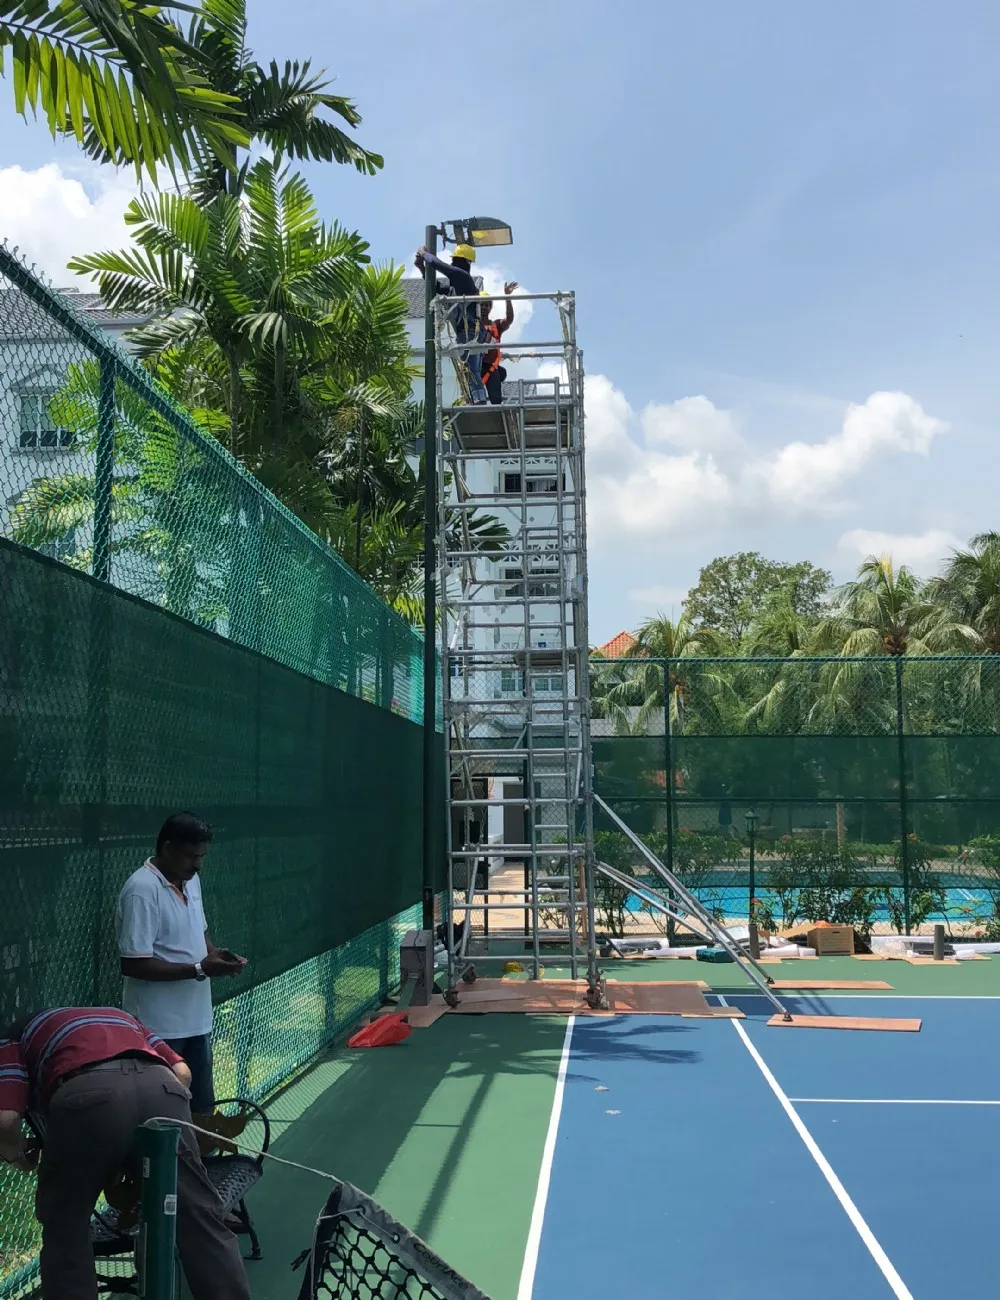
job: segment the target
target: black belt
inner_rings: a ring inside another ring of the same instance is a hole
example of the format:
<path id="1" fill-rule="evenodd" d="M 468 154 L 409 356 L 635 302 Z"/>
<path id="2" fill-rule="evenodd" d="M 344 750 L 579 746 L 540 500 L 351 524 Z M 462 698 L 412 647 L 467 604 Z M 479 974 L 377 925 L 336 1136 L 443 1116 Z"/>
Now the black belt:
<path id="1" fill-rule="evenodd" d="M 161 1058 L 148 1052 L 136 1051 L 129 1051 L 112 1057 L 88 1063 L 62 1075 L 57 1079 L 52 1089 L 50 1096 L 54 1096 L 57 1091 L 66 1083 L 85 1074 L 114 1067 L 121 1061 L 131 1059 L 147 1061 L 150 1065 L 161 1063 L 167 1068 Z"/>

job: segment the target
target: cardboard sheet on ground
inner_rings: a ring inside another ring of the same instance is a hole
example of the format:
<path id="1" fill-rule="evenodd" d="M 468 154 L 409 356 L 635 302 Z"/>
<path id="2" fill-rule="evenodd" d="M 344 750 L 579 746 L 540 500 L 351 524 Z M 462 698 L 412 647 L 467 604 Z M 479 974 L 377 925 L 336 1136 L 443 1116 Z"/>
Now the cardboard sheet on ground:
<path id="1" fill-rule="evenodd" d="M 922 1023 L 920 1019 L 896 1019 L 865 1017 L 793 1015 L 788 1019 L 776 1014 L 767 1021 L 767 1025 L 773 1027 L 884 1031 L 919 1032 Z"/>
<path id="2" fill-rule="evenodd" d="M 459 988 L 459 1006 L 453 1009 L 453 1014 L 511 1013 L 592 1016 L 606 1016 L 619 1014 L 696 1016 L 707 1018 L 732 1018 L 731 1009 L 713 1008 L 706 1001 L 698 982 L 648 981 L 628 982 L 608 980 L 607 987 L 609 1010 L 593 1011 L 586 1002 L 587 984 L 582 980 L 519 981 L 514 985 L 496 980 L 479 980 L 468 993 Z"/>

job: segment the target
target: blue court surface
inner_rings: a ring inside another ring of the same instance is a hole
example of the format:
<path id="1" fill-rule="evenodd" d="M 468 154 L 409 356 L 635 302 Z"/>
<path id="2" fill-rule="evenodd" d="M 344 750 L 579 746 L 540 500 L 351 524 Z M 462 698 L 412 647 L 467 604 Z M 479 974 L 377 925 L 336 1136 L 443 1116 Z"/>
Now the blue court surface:
<path id="1" fill-rule="evenodd" d="M 578 1020 L 569 1027 L 519 1300 L 686 1296 L 738 1300 L 770 1293 L 833 1300 L 891 1297 L 919 1300 L 950 1294 L 987 1297 L 1000 1291 L 1000 1266 L 991 1245 L 998 1221 L 995 1171 L 1000 1165 L 1000 998 L 909 998 L 786 997 L 789 1010 L 800 1013 L 922 1018 L 920 1033 L 767 1028 L 771 1007 L 760 997 L 732 997 L 748 1019 L 724 1022 L 641 1016 Z"/>

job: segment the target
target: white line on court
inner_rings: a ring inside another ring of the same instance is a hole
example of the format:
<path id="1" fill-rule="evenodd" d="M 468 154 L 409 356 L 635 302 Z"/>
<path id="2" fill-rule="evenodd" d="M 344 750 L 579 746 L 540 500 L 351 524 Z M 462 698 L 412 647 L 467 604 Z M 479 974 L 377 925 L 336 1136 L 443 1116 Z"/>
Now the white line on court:
<path id="1" fill-rule="evenodd" d="M 949 1000 L 969 1000 L 1000 1001 L 1000 995 L 952 995 L 918 994 L 908 995 L 896 993 L 890 989 L 884 990 L 874 990 L 868 993 L 846 993 L 835 990 L 805 989 L 797 993 L 793 990 L 779 989 L 776 994 L 785 1001 L 802 1000 L 875 1000 L 890 1001 L 915 1000 L 937 1002 Z M 767 995 L 749 990 L 746 992 L 729 990 L 730 997 L 765 999 Z M 716 994 L 721 1000 L 722 994 Z"/>
<path id="2" fill-rule="evenodd" d="M 888 1283 L 897 1300 L 913 1300 L 912 1293 L 908 1289 L 796 1110 L 739 1021 L 733 1020 L 732 1024 L 815 1162 Z M 721 1005 L 728 1006 L 726 999 L 720 995 Z"/>
<path id="3" fill-rule="evenodd" d="M 888 1098 L 819 1098 L 793 1097 L 788 1100 L 794 1103 L 845 1105 L 843 1104 L 874 1105 L 923 1105 L 976 1106 L 1000 1106 L 1000 1100 L 954 1099 L 910 1099 Z"/>
<path id="4" fill-rule="evenodd" d="M 575 1019 L 572 1015 L 568 1018 L 543 1154 L 517 1295 L 517 1300 L 531 1300 L 557 1137 L 571 1051 L 571 1043 Z"/>

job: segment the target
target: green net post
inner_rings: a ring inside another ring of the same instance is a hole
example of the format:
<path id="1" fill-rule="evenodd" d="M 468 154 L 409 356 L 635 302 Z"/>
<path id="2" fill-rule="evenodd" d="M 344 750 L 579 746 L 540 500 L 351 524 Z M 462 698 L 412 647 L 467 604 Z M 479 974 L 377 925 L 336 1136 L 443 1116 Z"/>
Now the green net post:
<path id="1" fill-rule="evenodd" d="M 894 664 L 895 671 L 899 798 L 901 844 L 900 855 L 903 902 L 904 932 L 907 936 L 911 933 L 911 891 L 909 849 L 909 826 L 906 766 L 903 683 L 903 656 L 896 656 Z"/>
<path id="2" fill-rule="evenodd" d="M 661 664 L 663 679 L 662 685 L 664 702 L 664 752 L 666 819 L 666 866 L 670 872 L 674 872 L 674 761 L 673 756 L 671 710 L 672 706 L 672 692 L 671 659 L 664 659 Z M 668 944 L 673 945 L 676 933 L 676 924 L 673 917 L 668 917 L 666 927 Z M 668 897 L 673 897 L 668 890 Z"/>
<path id="3" fill-rule="evenodd" d="M 142 1169 L 140 1230 L 137 1264 L 139 1279 L 139 1294 L 146 1300 L 175 1300 L 175 1253 L 176 1243 L 178 1128 L 151 1120 L 139 1128 L 137 1136 Z"/>
<path id="4" fill-rule="evenodd" d="M 94 577 L 106 582 L 110 577 L 112 530 L 112 508 L 115 450 L 115 391 L 116 369 L 113 361 L 104 358 L 100 364 L 95 476 L 94 483 L 94 508 L 92 568 Z"/>
<path id="5" fill-rule="evenodd" d="M 422 929 L 434 930 L 434 885 L 437 874 L 435 851 L 438 843 L 435 822 L 438 814 L 434 776 L 438 743 L 436 732 L 436 628 L 436 571 L 437 499 L 436 334 L 434 310 L 436 279 L 434 271 L 425 272 L 424 435 L 425 512 L 424 527 L 423 715 L 422 828 Z M 432 253 L 437 253 L 437 233 L 436 227 L 428 226 L 425 232 L 425 248 Z"/>

